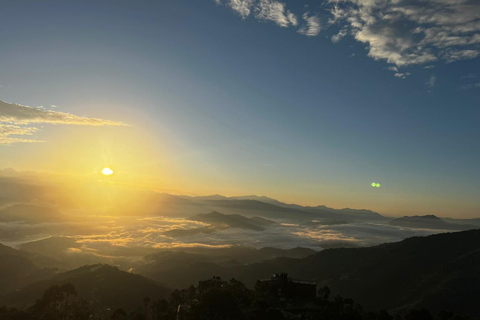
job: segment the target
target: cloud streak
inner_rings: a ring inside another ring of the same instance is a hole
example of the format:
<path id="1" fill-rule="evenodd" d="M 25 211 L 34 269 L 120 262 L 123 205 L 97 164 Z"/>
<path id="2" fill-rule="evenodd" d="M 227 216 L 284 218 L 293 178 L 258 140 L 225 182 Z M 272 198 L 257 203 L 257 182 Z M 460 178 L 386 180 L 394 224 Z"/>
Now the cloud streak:
<path id="1" fill-rule="evenodd" d="M 17 104 L 8 103 L 0 100 L 0 144 L 9 144 L 22 142 L 27 143 L 42 142 L 38 140 L 24 138 L 20 136 L 31 136 L 39 130 L 30 124 L 37 124 L 41 123 L 52 124 L 77 125 L 94 126 L 125 126 L 126 124 L 119 122 L 95 118 L 90 118 L 57 111 L 49 110 L 41 108 L 34 108 Z"/>

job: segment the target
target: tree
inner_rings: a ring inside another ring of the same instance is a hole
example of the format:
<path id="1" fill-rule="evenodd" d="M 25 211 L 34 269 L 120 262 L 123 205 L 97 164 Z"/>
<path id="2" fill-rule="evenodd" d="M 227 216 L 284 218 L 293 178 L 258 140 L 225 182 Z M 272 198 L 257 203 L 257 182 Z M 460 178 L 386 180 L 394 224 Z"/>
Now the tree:
<path id="1" fill-rule="evenodd" d="M 127 313 L 121 308 L 114 311 L 111 317 L 111 320 L 121 320 L 126 319 L 127 315 Z"/>
<path id="2" fill-rule="evenodd" d="M 145 319 L 146 320 L 148 320 L 148 310 L 151 300 L 149 297 L 145 297 L 143 300 L 145 309 L 145 315 L 144 313 Z"/>
<path id="3" fill-rule="evenodd" d="M 327 285 L 323 286 L 325 287 L 319 288 L 317 292 L 321 299 L 326 300 L 328 300 L 331 292 L 328 286 Z"/>
<path id="4" fill-rule="evenodd" d="M 77 294 L 75 288 L 72 283 L 68 283 L 60 286 L 56 285 L 51 287 L 45 291 L 41 299 L 37 300 L 35 304 L 29 309 L 41 320 L 66 320 L 69 306 L 69 297 Z"/>

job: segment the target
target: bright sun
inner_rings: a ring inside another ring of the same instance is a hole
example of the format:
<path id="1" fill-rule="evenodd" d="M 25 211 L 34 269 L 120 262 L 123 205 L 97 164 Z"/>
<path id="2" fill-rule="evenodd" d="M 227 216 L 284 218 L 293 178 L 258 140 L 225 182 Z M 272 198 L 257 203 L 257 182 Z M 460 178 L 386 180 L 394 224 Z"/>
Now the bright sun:
<path id="1" fill-rule="evenodd" d="M 106 175 L 109 176 L 107 175 L 112 175 L 114 173 L 112 169 L 111 171 L 111 169 L 107 167 L 108 168 L 105 168 L 102 170 L 102 174 Z"/>

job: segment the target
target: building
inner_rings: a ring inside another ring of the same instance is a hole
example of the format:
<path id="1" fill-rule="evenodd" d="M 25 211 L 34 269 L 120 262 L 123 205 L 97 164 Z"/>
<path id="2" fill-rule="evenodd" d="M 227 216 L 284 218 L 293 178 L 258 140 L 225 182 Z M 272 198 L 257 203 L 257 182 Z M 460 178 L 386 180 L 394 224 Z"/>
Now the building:
<path id="1" fill-rule="evenodd" d="M 282 273 L 278 274 L 274 274 L 269 280 L 261 280 L 261 289 L 268 292 L 280 300 L 288 304 L 299 305 L 314 301 L 316 298 L 317 287 L 315 282 L 311 281 L 293 279 L 289 278 L 287 273 Z"/>

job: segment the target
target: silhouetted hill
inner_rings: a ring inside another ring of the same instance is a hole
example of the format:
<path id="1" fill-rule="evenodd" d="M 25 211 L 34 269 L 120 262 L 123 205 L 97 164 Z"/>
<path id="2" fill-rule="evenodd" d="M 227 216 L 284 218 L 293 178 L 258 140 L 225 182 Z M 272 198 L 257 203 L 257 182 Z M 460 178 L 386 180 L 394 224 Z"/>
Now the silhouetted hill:
<path id="1" fill-rule="evenodd" d="M 45 222 L 59 222 L 64 219 L 63 215 L 54 209 L 49 207 L 42 207 L 34 205 L 18 204 L 4 208 L 0 210 L 0 222 L 6 222 L 21 221 L 28 224 L 35 224 Z"/>
<path id="2" fill-rule="evenodd" d="M 94 254 L 91 251 L 87 252 L 83 252 L 80 245 L 75 238 L 67 237 L 51 237 L 47 238 L 22 244 L 18 247 L 24 251 L 52 258 L 56 261 L 61 261 L 62 265 L 58 265 L 64 270 L 67 270 L 80 267 L 84 265 L 101 263 L 108 264 L 115 264 L 120 261 L 114 257 L 108 257 Z"/>
<path id="3" fill-rule="evenodd" d="M 147 199 L 153 208 L 158 208 L 164 214 L 183 212 L 187 215 L 195 212 L 208 210 L 210 211 L 225 212 L 229 214 L 239 214 L 248 217 L 252 217 L 256 216 L 269 219 L 286 219 L 298 221 L 308 221 L 314 219 L 337 219 L 353 221 L 383 221 L 389 219 L 377 213 L 369 210 L 361 209 L 335 209 L 324 206 L 310 207 L 283 203 L 277 200 L 266 197 L 258 196 L 247 196 L 227 197 L 219 195 L 194 197 L 167 195 L 166 194 L 157 194 L 154 198 L 159 200 Z M 151 209 L 153 213 L 156 209 Z"/>
<path id="4" fill-rule="evenodd" d="M 264 227 L 275 223 L 275 222 L 259 217 L 247 218 L 243 216 L 238 214 L 234 214 L 228 215 L 213 211 L 213 212 L 206 214 L 198 214 L 190 218 L 192 220 L 208 223 L 214 225 L 225 225 L 232 228 L 248 229 L 258 231 L 263 231 Z"/>
<path id="5" fill-rule="evenodd" d="M 439 234 L 426 237 L 413 237 L 400 242 L 365 248 L 343 249 L 328 249 L 305 259 L 290 271 L 293 275 L 318 281 L 321 285 L 328 284 L 334 293 L 352 297 L 367 308 L 376 309 L 399 309 L 407 307 L 426 307 L 434 311 L 444 309 L 472 315 L 480 315 L 480 305 L 472 297 L 480 297 L 480 229 L 462 232 Z"/>
<path id="6" fill-rule="evenodd" d="M 46 265 L 51 265 L 56 263 L 48 258 L 22 251 L 6 246 L 0 244 L 0 294 L 6 293 L 20 288 L 24 286 L 53 275 L 54 270 L 43 268 Z"/>
<path id="7" fill-rule="evenodd" d="M 255 216 L 256 217 L 252 217 L 248 219 L 253 222 L 259 225 L 267 226 L 276 224 L 275 222 L 264 218 Z"/>
<path id="8" fill-rule="evenodd" d="M 464 219 L 445 218 L 443 218 L 441 219 L 449 223 L 454 224 L 467 225 L 471 225 L 475 226 L 480 227 L 480 218 Z"/>
<path id="9" fill-rule="evenodd" d="M 80 246 L 76 242 L 76 238 L 64 237 L 49 237 L 47 238 L 22 244 L 19 247 L 23 250 L 34 252 L 42 254 L 49 255 L 55 258 L 58 258 L 58 252 L 64 252 L 71 248 L 76 248 Z"/>
<path id="10" fill-rule="evenodd" d="M 344 208 L 346 209 L 335 209 L 324 206 L 311 207 L 307 206 L 302 206 L 294 204 L 286 204 L 271 198 L 254 196 L 236 197 L 227 197 L 219 198 L 217 195 L 214 199 L 204 200 L 204 204 L 211 208 L 219 208 L 213 210 L 219 210 L 249 215 L 257 215 L 262 217 L 271 218 L 302 220 L 309 220 L 318 218 L 325 219 L 342 219 L 353 220 L 376 221 L 386 220 L 387 218 L 377 213 L 370 210 Z"/>
<path id="11" fill-rule="evenodd" d="M 392 220 L 389 224 L 397 226 L 413 228 L 439 229 L 444 230 L 464 230 L 477 229 L 478 227 L 474 225 L 459 224 L 455 224 L 449 223 L 439 218 L 434 215 L 426 215 L 424 216 L 406 216 Z"/>
<path id="12" fill-rule="evenodd" d="M 175 252 L 171 251 L 158 253 L 144 257 L 144 263 L 137 265 L 135 272 L 156 280 L 163 282 L 173 288 L 181 288 L 196 284 L 200 279 L 210 278 L 214 275 L 222 276 L 228 279 L 242 275 L 252 274 L 249 278 L 254 280 L 248 285 L 253 285 L 256 280 L 257 273 L 248 271 L 244 272 L 243 269 L 248 267 L 249 263 L 274 259 L 281 257 L 298 258 L 303 258 L 315 253 L 315 251 L 307 248 L 294 248 L 289 250 L 274 248 L 267 248 L 257 249 L 245 247 L 233 247 L 229 248 L 212 249 L 204 248 L 190 248 L 190 252 Z M 276 271 L 273 269 L 268 269 L 270 273 Z M 259 268 L 258 270 L 266 269 Z"/>
<path id="13" fill-rule="evenodd" d="M 259 216 L 267 218 L 303 219 L 310 219 L 312 215 L 307 212 L 299 209 L 279 206 L 269 203 L 263 202 L 256 200 L 241 200 L 230 199 L 226 200 L 204 200 L 203 203 L 214 210 L 226 211 L 238 214 L 241 214 L 249 216 Z"/>
<path id="14" fill-rule="evenodd" d="M 241 265 L 235 264 L 231 265 L 214 262 L 200 261 L 187 265 L 181 263 L 177 269 L 171 268 L 169 272 L 153 275 L 156 279 L 168 281 L 177 281 L 185 287 L 196 283 L 197 279 L 208 278 L 216 274 L 225 279 L 236 278 L 252 287 L 257 279 L 268 278 L 274 273 L 287 272 L 294 278 L 314 280 L 321 286 L 328 285 L 333 293 L 352 298 L 367 308 L 375 310 L 385 309 L 398 311 L 418 307 L 425 307 L 435 313 L 443 309 L 473 316 L 480 315 L 480 306 L 473 297 L 480 297 L 480 229 L 460 232 L 439 234 L 426 237 L 415 237 L 399 242 L 364 248 L 354 248 L 328 249 L 303 259 L 279 257 L 264 261 Z M 269 248 L 261 251 L 264 257 L 268 257 Z M 154 271 L 158 265 L 152 264 L 147 267 Z"/>
<path id="15" fill-rule="evenodd" d="M 23 307 L 32 305 L 39 296 L 48 288 L 55 285 L 59 285 L 67 283 L 72 283 L 78 291 L 78 297 L 87 299 L 91 305 L 103 306 L 113 308 L 120 308 L 130 309 L 142 305 L 143 298 L 148 297 L 152 299 L 166 298 L 170 294 L 171 290 L 164 286 L 158 283 L 139 275 L 122 271 L 115 267 L 98 264 L 85 266 L 68 272 L 58 274 L 47 280 L 35 283 L 24 288 L 18 291 L 5 296 L 0 299 L 0 303 L 5 305 Z"/>

